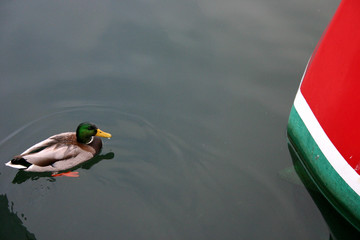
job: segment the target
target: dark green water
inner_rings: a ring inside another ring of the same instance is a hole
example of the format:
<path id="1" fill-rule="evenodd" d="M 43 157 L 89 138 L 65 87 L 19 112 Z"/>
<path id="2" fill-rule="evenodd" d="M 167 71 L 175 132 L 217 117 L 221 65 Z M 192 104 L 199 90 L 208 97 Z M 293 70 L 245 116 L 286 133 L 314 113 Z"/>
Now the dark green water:
<path id="1" fill-rule="evenodd" d="M 281 177 L 278 172 L 293 164 L 286 143 L 286 125 L 291 106 L 307 61 L 337 7 L 339 0 L 297 1 L 274 0 L 218 1 L 187 0 L 121 1 L 5 1 L 0 1 L 0 132 L 0 210 L 1 216 L 0 239 L 293 239 L 329 239 L 329 230 L 318 209 L 304 187 Z M 112 140 L 105 139 L 101 155 L 79 168 L 80 178 L 52 178 L 46 175 L 24 174 L 3 165 L 13 156 L 53 134 L 74 130 L 81 121 L 93 121 L 103 130 L 113 134 Z"/>

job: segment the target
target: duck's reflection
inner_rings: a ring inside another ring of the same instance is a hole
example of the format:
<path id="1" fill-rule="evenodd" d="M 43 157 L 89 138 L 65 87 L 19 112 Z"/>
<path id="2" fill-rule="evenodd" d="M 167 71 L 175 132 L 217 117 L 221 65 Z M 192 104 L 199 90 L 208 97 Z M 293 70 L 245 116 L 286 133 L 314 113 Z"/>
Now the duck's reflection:
<path id="1" fill-rule="evenodd" d="M 51 172 L 42 173 L 30 172 L 19 170 L 12 182 L 12 183 L 16 184 L 20 184 L 30 179 L 34 181 L 39 179 L 40 178 L 47 178 L 47 181 L 53 182 L 56 181 L 56 178 L 52 176 Z M 87 170 L 91 168 L 98 163 L 103 160 L 108 160 L 113 159 L 115 155 L 113 152 L 111 152 L 104 154 L 100 154 L 96 156 L 90 160 L 82 164 L 77 166 L 74 168 L 68 170 L 68 171 L 72 171 L 76 169 L 85 169 Z"/>

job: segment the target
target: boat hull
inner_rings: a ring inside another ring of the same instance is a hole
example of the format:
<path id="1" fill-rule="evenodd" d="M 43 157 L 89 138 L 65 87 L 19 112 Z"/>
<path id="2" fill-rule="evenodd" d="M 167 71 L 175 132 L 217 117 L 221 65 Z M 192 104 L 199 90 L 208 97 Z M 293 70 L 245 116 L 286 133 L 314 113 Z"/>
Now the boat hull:
<path id="1" fill-rule="evenodd" d="M 355 227 L 360 230 L 360 118 L 360 1 L 354 0 L 343 0 L 323 35 L 310 59 L 304 74 L 290 114 L 287 131 L 289 140 L 315 184 L 330 203 Z"/>

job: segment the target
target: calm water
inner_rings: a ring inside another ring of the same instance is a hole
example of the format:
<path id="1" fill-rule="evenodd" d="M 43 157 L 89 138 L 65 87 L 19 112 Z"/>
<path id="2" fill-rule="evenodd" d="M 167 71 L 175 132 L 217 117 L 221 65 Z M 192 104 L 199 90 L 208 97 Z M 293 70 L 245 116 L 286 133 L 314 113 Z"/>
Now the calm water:
<path id="1" fill-rule="evenodd" d="M 297 1 L 273 0 L 220 0 L 86 1 L 1 1 L 0 6 L 0 132 L 0 189 L 1 239 L 265 239 L 329 239 L 329 231 L 326 223 L 304 186 L 281 176 L 280 172 L 292 164 L 286 141 L 286 126 L 289 112 L 306 63 L 317 42 L 339 4 L 339 0 Z M 4 166 L 9 159 L 35 143 L 53 134 L 74 130 L 81 121 L 93 121 L 103 130 L 113 134 L 112 140 L 105 139 L 101 155 L 79 168 L 80 178 L 52 178 L 47 175 L 25 174 Z"/>

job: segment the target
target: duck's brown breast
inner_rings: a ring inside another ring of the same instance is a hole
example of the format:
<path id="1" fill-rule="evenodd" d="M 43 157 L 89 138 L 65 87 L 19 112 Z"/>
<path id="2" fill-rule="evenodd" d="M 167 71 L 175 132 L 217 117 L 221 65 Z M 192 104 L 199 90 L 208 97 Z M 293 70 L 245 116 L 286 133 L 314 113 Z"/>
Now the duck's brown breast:
<path id="1" fill-rule="evenodd" d="M 95 151 L 94 155 L 98 154 L 100 151 L 102 147 L 102 142 L 100 138 L 101 137 L 94 136 L 94 137 L 93 141 L 90 144 L 86 145 L 90 147 Z"/>

